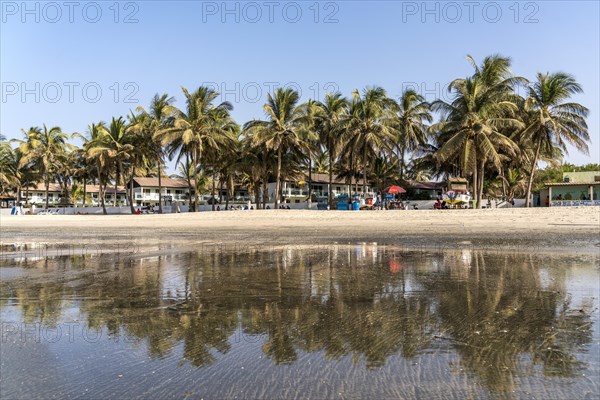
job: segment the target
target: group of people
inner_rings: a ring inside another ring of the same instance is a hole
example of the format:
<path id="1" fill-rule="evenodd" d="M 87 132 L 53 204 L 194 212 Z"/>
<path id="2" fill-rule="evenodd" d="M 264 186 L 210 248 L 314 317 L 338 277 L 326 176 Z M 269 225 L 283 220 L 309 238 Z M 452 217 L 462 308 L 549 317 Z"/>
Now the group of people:
<path id="1" fill-rule="evenodd" d="M 449 208 L 447 203 L 445 202 L 443 202 L 438 198 L 436 202 L 433 207 L 435 209 L 447 209 Z"/>
<path id="2" fill-rule="evenodd" d="M 234 206 L 236 205 L 230 205 L 229 207 L 225 206 L 223 209 L 223 211 L 227 211 L 244 210 L 254 210 L 254 206 L 253 205 L 247 206 L 249 205 L 243 205 L 245 206 L 240 205 Z M 220 211 L 222 210 L 220 206 L 216 206 L 216 211 Z"/>

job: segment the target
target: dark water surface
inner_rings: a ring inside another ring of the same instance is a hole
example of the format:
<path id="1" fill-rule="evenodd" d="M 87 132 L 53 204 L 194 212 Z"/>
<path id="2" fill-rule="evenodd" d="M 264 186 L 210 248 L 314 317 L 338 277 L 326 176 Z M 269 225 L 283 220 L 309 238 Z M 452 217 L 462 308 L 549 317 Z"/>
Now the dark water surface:
<path id="1" fill-rule="evenodd" d="M 4 257 L 0 262 L 0 315 L 2 323 L 0 354 L 0 392 L 2 398 L 371 398 L 539 398 L 596 399 L 600 394 L 600 273 L 598 256 L 533 252 L 488 252 L 466 248 L 435 251 L 414 251 L 370 244 L 308 248 L 225 250 L 179 250 L 133 254 L 40 255 L 33 257 Z"/>

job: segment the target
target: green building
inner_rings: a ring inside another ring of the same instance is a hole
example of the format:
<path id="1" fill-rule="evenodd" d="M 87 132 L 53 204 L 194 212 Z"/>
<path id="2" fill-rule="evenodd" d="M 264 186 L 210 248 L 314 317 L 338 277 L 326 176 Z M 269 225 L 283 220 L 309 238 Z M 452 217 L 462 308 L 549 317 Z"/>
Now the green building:
<path id="1" fill-rule="evenodd" d="M 567 172 L 563 173 L 563 182 L 546 183 L 544 189 L 540 191 L 540 195 L 538 205 L 543 206 L 600 206 L 600 171 L 587 171 L 583 172 Z"/>

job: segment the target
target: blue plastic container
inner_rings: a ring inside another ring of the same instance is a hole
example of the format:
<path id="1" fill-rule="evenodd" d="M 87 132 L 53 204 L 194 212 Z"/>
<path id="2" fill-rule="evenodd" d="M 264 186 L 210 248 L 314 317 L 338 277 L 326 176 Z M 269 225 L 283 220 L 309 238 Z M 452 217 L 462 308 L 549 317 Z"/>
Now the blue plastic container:
<path id="1" fill-rule="evenodd" d="M 352 209 L 356 211 L 360 210 L 360 202 L 356 201 L 355 200 L 352 204 Z"/>
<path id="2" fill-rule="evenodd" d="M 338 197 L 337 210 L 350 210 L 351 208 L 349 201 L 349 199 L 347 195 L 339 195 Z"/>

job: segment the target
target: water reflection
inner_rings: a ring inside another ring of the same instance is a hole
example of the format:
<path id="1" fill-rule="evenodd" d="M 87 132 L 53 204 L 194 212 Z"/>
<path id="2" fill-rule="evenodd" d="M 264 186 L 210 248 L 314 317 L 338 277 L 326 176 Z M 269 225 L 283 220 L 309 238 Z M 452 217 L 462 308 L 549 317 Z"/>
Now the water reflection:
<path id="1" fill-rule="evenodd" d="M 137 346 L 143 344 L 151 358 L 158 361 L 175 357 L 198 368 L 222 363 L 226 369 L 232 345 L 258 345 L 273 367 L 295 364 L 306 354 L 319 354 L 322 363 L 349 358 L 355 365 L 374 372 L 399 358 L 416 361 L 424 357 L 449 357 L 451 374 L 464 374 L 494 394 L 514 391 L 520 377 L 568 378 L 573 379 L 598 372 L 598 360 L 584 356 L 589 351 L 598 356 L 598 341 L 593 342 L 594 328 L 598 331 L 597 308 L 598 283 L 586 282 L 592 295 L 573 300 L 567 279 L 571 265 L 588 267 L 591 261 L 517 254 L 487 254 L 463 249 L 430 254 L 403 252 L 368 244 L 324 249 L 286 249 L 279 251 L 214 252 L 194 251 L 149 257 L 77 256 L 1 262 L 3 267 L 22 269 L 25 277 L 4 280 L 0 286 L 4 345 L 19 342 L 18 323 L 55 327 L 76 320 L 89 329 L 115 337 L 125 334 Z"/>

